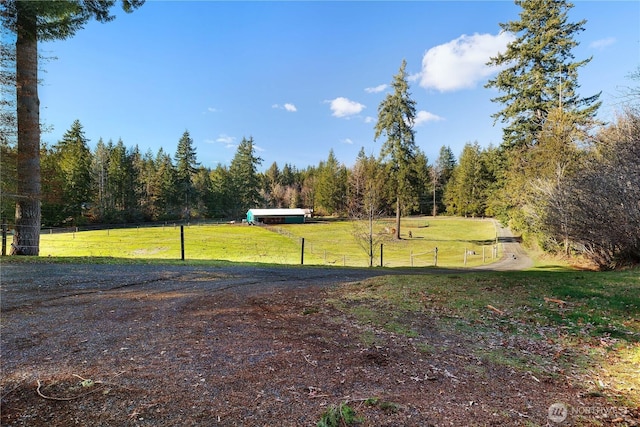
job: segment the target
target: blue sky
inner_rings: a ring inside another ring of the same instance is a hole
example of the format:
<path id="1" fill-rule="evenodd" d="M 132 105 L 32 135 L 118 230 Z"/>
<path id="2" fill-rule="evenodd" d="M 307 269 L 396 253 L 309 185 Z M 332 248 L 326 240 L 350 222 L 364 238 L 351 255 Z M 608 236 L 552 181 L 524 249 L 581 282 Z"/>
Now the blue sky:
<path id="1" fill-rule="evenodd" d="M 275 161 L 281 168 L 286 162 L 302 169 L 326 159 L 331 148 L 341 163 L 352 165 L 361 146 L 369 154 L 377 155 L 383 140 L 373 141 L 377 109 L 402 61 L 406 58 L 413 99 L 417 102 L 416 142 L 433 163 L 441 146 L 449 145 L 458 157 L 465 143 L 477 141 L 481 146 L 500 145 L 501 129 L 490 116 L 501 108 L 489 100 L 499 94 L 482 86 L 492 74 L 483 64 L 505 46 L 510 37 L 500 33 L 499 23 L 518 19 L 519 8 L 511 1 L 311 2 L 150 1 L 130 15 L 114 9 L 117 19 L 104 25 L 93 21 L 69 40 L 41 43 L 41 54 L 58 58 L 44 64 L 40 92 L 42 121 L 54 130 L 41 136 L 44 143 L 55 144 L 76 118 L 81 122 L 93 148 L 100 138 L 155 152 L 161 147 L 172 155 L 183 132 L 189 129 L 201 164 L 210 168 L 230 162 L 242 137 L 253 137 L 264 170 Z M 620 106 L 620 90 L 634 83 L 626 77 L 640 65 L 640 1 L 577 1 L 570 13 L 571 22 L 588 19 L 574 53 L 578 61 L 593 56 L 593 60 L 579 72 L 580 95 L 589 96 L 602 91 L 601 119 L 610 120 Z"/>

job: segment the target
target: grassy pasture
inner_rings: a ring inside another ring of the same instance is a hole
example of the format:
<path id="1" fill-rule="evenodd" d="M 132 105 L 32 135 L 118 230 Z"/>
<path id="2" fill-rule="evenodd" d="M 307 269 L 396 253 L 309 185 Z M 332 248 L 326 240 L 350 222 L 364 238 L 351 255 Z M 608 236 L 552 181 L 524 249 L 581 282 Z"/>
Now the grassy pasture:
<path id="1" fill-rule="evenodd" d="M 437 331 L 448 336 L 465 337 L 468 341 L 462 344 L 473 358 L 490 361 L 532 374 L 537 377 L 560 377 L 570 372 L 580 378 L 590 395 L 607 397 L 616 403 L 633 407 L 640 405 L 640 278 L 637 270 L 622 272 L 555 271 L 491 272 L 458 275 L 382 276 L 343 286 L 335 291 L 330 301 L 337 308 L 352 315 L 363 326 L 362 342 L 367 345 L 386 345 L 374 330 L 380 329 L 412 338 L 417 347 L 430 354 L 449 349 L 431 346 L 428 334 L 424 335 L 425 322 L 428 330 L 437 324 Z M 560 305 L 549 298 L 565 302 Z"/>
<path id="2" fill-rule="evenodd" d="M 347 221 L 328 221 L 315 223 L 282 225 L 270 227 L 253 227 L 237 224 L 184 226 L 185 258 L 189 260 L 221 260 L 225 261 L 285 264 L 299 264 L 301 257 L 301 238 L 305 238 L 305 249 L 304 260 L 306 265 L 368 266 L 367 254 L 358 244 L 354 237 L 354 224 Z M 483 246 L 485 255 L 484 263 L 492 262 L 496 226 L 489 220 L 477 220 L 458 218 L 407 218 L 402 221 L 402 239 L 397 241 L 389 237 L 384 243 L 383 260 L 386 267 L 410 266 L 421 267 L 434 265 L 434 248 L 438 246 L 438 267 L 463 267 L 465 249 L 476 253 L 467 257 L 467 266 L 483 265 Z M 63 257 L 107 257 L 137 259 L 181 259 L 180 226 L 101 230 L 61 234 L 42 234 L 40 256 Z M 376 232 L 393 228 L 394 220 L 376 222 Z M 374 265 L 380 265 L 379 246 Z M 413 237 L 408 237 L 410 230 Z"/>

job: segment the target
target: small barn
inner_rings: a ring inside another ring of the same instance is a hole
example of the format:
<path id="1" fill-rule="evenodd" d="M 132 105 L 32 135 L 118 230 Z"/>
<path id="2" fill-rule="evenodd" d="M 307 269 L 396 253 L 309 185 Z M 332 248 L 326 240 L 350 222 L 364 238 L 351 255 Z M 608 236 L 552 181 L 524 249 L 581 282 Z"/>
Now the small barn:
<path id="1" fill-rule="evenodd" d="M 247 213 L 247 222 L 250 224 L 300 224 L 305 222 L 306 211 L 303 209 L 250 209 Z"/>

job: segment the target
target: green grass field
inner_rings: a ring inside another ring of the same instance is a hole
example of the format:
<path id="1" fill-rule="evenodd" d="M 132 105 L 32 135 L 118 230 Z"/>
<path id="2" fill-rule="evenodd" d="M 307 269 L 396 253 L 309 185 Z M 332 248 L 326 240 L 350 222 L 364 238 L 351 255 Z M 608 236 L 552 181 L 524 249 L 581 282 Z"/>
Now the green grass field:
<path id="1" fill-rule="evenodd" d="M 368 265 L 367 255 L 354 238 L 354 224 L 347 221 L 328 221 L 303 224 L 257 227 L 238 224 L 184 226 L 185 260 L 214 260 L 240 262 L 288 264 L 301 264 L 301 238 L 305 239 L 304 265 L 330 265 L 363 267 Z M 398 241 L 389 237 L 383 244 L 383 262 L 386 267 L 412 266 L 419 267 L 432 266 L 434 262 L 434 248 L 438 247 L 438 267 L 461 267 L 465 265 L 465 251 L 474 251 L 476 255 L 467 255 L 466 266 L 476 266 L 493 262 L 496 231 L 492 221 L 457 218 L 407 218 L 402 221 L 402 239 Z M 181 258 L 180 226 L 155 227 L 102 230 L 60 234 L 42 234 L 40 254 L 46 257 L 106 257 L 136 259 L 156 259 L 173 260 Z M 376 231 L 393 228 L 394 220 L 387 220 L 376 223 Z M 380 265 L 380 254 L 377 246 L 374 265 Z"/>
<path id="2" fill-rule="evenodd" d="M 427 340 L 422 342 L 420 325 L 427 321 L 429 325 L 436 325 L 442 333 L 469 339 L 472 353 L 477 357 L 539 376 L 561 376 L 564 371 L 578 373 L 592 394 L 607 396 L 615 402 L 633 407 L 640 404 L 640 278 L 637 270 L 620 272 L 558 271 L 532 271 L 521 272 L 486 272 L 474 274 L 448 275 L 382 276 L 346 285 L 336 290 L 330 302 L 340 310 L 352 314 L 363 326 L 363 335 L 360 339 L 367 345 L 385 345 L 365 325 L 413 338 L 425 353 L 447 350 L 433 348 Z M 535 351 L 543 348 L 554 351 Z"/>

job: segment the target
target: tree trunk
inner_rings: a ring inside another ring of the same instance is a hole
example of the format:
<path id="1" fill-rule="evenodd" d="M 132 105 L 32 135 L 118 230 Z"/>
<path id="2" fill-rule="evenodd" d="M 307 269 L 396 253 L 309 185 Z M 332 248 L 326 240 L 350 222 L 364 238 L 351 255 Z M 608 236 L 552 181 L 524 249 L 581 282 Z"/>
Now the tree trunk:
<path id="1" fill-rule="evenodd" d="M 17 177 L 18 177 L 14 241 L 12 245 L 12 254 L 19 255 L 38 255 L 41 221 L 41 205 L 40 148 L 39 103 L 37 87 L 38 56 L 36 31 L 37 27 L 36 18 L 31 8 L 22 7 L 22 2 L 16 2 L 17 12 L 16 71 L 17 116 L 18 140 Z"/>
<path id="2" fill-rule="evenodd" d="M 396 202 L 397 206 L 396 207 L 396 239 L 400 240 L 400 223 L 401 215 L 400 202 L 400 198 L 398 195 Z"/>

